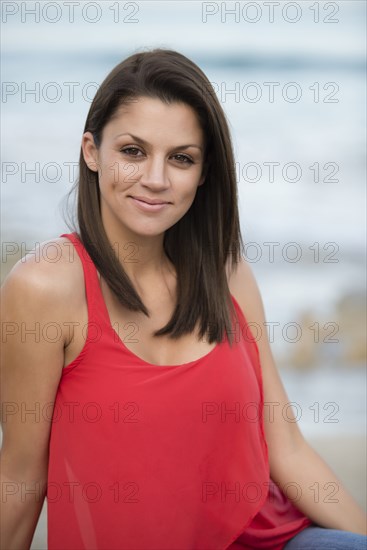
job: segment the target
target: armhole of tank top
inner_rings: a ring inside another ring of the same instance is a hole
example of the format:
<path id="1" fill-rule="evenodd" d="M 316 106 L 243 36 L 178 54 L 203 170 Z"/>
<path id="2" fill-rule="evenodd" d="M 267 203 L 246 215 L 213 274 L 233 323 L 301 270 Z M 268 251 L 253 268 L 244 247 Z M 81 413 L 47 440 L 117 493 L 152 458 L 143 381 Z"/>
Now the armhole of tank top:
<path id="1" fill-rule="evenodd" d="M 235 297 L 232 294 L 233 301 L 236 307 L 237 313 L 242 321 L 240 324 L 241 330 L 241 335 L 246 334 L 243 338 L 255 351 L 254 355 L 256 359 L 255 364 L 255 371 L 257 375 L 259 382 L 262 384 L 261 360 L 256 338 L 248 321 L 241 307 Z M 244 332 L 243 328 L 245 328 L 245 334 Z"/>
<path id="2" fill-rule="evenodd" d="M 255 375 L 257 379 L 259 388 L 260 396 L 260 401 L 261 411 L 263 411 L 264 403 L 264 395 L 263 382 L 262 369 L 260 355 L 259 350 L 256 339 L 244 313 L 236 298 L 232 294 L 232 298 L 237 310 L 237 313 L 242 321 L 239 325 L 246 328 L 246 337 L 244 337 L 245 342 L 256 352 L 251 354 L 255 358 L 254 365 Z M 263 414 L 261 416 L 261 422 L 260 424 L 261 430 L 267 453 L 267 446 L 266 442 Z M 243 328 L 240 333 L 243 334 Z"/>
<path id="3" fill-rule="evenodd" d="M 98 280 L 97 272 L 93 263 L 87 251 L 77 236 L 75 232 L 73 233 L 60 235 L 60 237 L 65 237 L 71 242 L 81 262 L 83 271 L 84 281 L 84 287 L 87 306 L 88 317 L 87 324 L 87 332 L 83 347 L 77 356 L 67 365 L 62 368 L 62 375 L 66 375 L 72 371 L 78 366 L 86 354 L 90 346 L 90 342 L 94 340 L 91 338 L 90 329 L 91 325 L 96 323 L 95 314 L 95 285 Z"/>

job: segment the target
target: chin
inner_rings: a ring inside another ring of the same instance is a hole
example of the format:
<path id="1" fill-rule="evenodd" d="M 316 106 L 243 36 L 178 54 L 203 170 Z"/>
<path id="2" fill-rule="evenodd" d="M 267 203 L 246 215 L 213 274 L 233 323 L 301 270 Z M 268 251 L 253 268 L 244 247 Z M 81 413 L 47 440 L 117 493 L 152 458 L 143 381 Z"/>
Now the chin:
<path id="1" fill-rule="evenodd" d="M 165 231 L 170 228 L 168 227 L 159 228 L 155 227 L 148 228 L 146 227 L 134 227 L 136 228 L 131 227 L 130 229 L 133 234 L 134 232 L 137 236 L 142 237 L 157 237 L 165 233 Z"/>
<path id="2" fill-rule="evenodd" d="M 143 223 L 139 224 L 132 224 L 128 226 L 131 231 L 141 236 L 159 236 L 179 222 L 182 217 L 181 215 L 179 218 L 163 222 L 163 220 L 156 220 L 152 219 Z"/>

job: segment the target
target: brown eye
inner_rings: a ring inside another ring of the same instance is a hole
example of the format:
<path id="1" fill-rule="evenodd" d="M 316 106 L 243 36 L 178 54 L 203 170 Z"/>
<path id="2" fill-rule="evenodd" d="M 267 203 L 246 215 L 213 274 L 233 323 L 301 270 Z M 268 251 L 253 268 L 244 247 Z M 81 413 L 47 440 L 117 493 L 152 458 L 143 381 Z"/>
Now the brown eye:
<path id="1" fill-rule="evenodd" d="M 128 147 L 123 149 L 120 151 L 127 154 L 127 155 L 136 157 L 140 155 L 138 154 L 142 152 L 137 148 L 135 147 Z"/>
<path id="2" fill-rule="evenodd" d="M 173 157 L 181 163 L 186 164 L 193 164 L 193 162 L 191 158 L 185 155 L 181 154 L 177 154 L 173 156 Z"/>

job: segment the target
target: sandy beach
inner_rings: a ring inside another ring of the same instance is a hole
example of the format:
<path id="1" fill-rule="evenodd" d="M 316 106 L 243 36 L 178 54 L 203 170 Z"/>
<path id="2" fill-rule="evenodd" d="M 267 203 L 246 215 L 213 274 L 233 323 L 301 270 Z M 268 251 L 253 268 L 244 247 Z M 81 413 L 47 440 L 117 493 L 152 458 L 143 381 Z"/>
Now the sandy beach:
<path id="1" fill-rule="evenodd" d="M 313 447 L 327 462 L 344 485 L 351 493 L 360 505 L 367 511 L 366 492 L 366 446 L 365 439 L 361 436 L 352 436 L 354 437 L 332 438 L 308 438 L 309 442 Z M 31 550 L 47 550 L 47 518 L 46 505 L 44 505 L 31 547 Z"/>

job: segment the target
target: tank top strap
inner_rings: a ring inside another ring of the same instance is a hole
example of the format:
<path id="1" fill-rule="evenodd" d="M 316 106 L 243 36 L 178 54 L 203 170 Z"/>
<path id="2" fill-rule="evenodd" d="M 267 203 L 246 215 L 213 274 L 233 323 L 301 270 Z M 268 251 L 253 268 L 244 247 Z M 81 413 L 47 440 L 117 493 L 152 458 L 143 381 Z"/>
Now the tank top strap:
<path id="1" fill-rule="evenodd" d="M 109 324 L 109 317 L 106 305 L 104 301 L 100 285 L 97 269 L 94 263 L 79 237 L 77 233 L 73 231 L 73 233 L 59 235 L 62 237 L 66 237 L 71 241 L 81 261 L 84 275 L 86 297 L 88 310 L 88 322 L 94 322 L 101 318 Z"/>
<path id="2" fill-rule="evenodd" d="M 262 371 L 260 354 L 257 342 L 263 333 L 262 328 L 256 323 L 249 323 L 241 307 L 235 297 L 231 293 L 231 297 L 238 315 L 239 325 L 237 325 L 235 330 L 236 338 L 242 340 L 249 354 L 253 364 L 258 381 L 262 392 L 263 388 Z"/>

